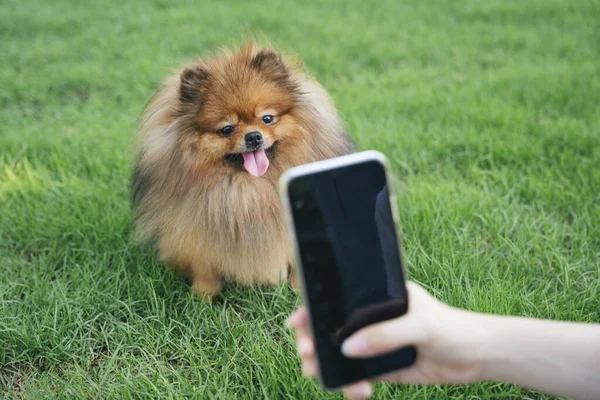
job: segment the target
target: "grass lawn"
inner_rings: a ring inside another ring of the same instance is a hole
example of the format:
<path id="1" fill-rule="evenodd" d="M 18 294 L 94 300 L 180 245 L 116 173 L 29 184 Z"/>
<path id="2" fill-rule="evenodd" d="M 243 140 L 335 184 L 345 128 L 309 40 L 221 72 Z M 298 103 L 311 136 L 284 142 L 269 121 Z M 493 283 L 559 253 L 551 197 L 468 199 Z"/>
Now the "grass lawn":
<path id="1" fill-rule="evenodd" d="M 4 0 L 0 8 L 0 392 L 8 398 L 127 398 L 131 397 L 198 398 L 340 398 L 322 391 L 314 381 L 302 378 L 291 335 L 282 324 L 300 300 L 286 287 L 268 289 L 229 287 L 218 304 L 209 307 L 191 294 L 185 282 L 159 264 L 152 251 L 131 244 L 128 187 L 135 122 L 149 97 L 169 70 L 222 44 L 236 44 L 249 32 L 265 33 L 276 46 L 303 57 L 307 67 L 331 93 L 360 149 L 378 149 L 389 156 L 400 185 L 399 205 L 408 274 L 446 303 L 478 311 L 577 321 L 600 321 L 600 3 L 591 1 L 421 1 L 417 2 L 305 1 L 274 0 L 261 2 L 119 1 L 85 2 Z M 375 398 L 550 398 L 528 390 L 496 382 L 463 386 L 378 386 Z"/>

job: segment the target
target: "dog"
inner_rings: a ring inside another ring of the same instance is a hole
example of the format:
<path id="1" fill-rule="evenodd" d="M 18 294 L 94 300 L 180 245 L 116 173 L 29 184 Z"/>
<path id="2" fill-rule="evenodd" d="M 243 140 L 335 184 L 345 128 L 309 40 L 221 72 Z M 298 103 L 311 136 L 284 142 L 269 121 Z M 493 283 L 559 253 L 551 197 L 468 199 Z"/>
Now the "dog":
<path id="1" fill-rule="evenodd" d="M 275 285 L 283 281 L 295 282 L 292 245 L 288 236 L 277 188 L 278 178 L 290 167 L 352 153 L 356 150 L 330 97 L 324 89 L 304 71 L 299 62 L 285 58 L 270 46 L 262 47 L 249 40 L 240 48 L 224 49 L 215 55 L 185 65 L 168 78 L 150 101 L 140 119 L 138 135 L 139 140 L 131 187 L 136 238 L 142 242 L 153 241 L 162 262 L 189 277 L 193 292 L 212 300 L 222 289 L 223 281 L 233 281 L 243 285 Z"/>

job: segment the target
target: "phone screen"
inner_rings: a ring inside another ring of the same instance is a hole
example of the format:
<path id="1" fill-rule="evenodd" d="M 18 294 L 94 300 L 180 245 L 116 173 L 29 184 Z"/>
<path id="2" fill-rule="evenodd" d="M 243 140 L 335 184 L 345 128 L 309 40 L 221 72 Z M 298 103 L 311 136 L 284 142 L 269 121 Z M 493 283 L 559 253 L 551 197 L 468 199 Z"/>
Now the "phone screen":
<path id="1" fill-rule="evenodd" d="M 379 161 L 366 161 L 361 163 L 337 168 L 295 178 L 288 185 L 290 204 L 297 238 L 308 305 L 323 384 L 329 388 L 337 388 L 350 383 L 384 374 L 412 364 L 416 357 L 416 350 L 410 346 L 388 354 L 367 359 L 350 359 L 341 354 L 340 348 L 342 341 L 364 326 L 402 315 L 407 311 L 407 298 L 399 244 L 391 208 L 385 169 Z"/>

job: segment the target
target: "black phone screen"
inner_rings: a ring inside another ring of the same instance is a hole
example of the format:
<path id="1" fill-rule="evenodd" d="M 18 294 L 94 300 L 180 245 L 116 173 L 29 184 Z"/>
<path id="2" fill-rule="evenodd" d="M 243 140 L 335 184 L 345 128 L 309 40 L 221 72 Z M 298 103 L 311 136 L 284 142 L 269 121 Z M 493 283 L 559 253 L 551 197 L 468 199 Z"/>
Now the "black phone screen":
<path id="1" fill-rule="evenodd" d="M 323 383 L 327 388 L 337 388 L 350 383 L 384 374 L 412 364 L 416 358 L 416 350 L 410 346 L 385 355 L 366 359 L 351 359 L 341 355 L 340 344 L 353 333 L 367 325 L 402 315 L 407 311 L 407 298 L 399 244 L 392 214 L 385 170 L 378 161 L 367 161 L 295 178 L 288 185 L 291 207 L 301 260 L 309 311 Z"/>

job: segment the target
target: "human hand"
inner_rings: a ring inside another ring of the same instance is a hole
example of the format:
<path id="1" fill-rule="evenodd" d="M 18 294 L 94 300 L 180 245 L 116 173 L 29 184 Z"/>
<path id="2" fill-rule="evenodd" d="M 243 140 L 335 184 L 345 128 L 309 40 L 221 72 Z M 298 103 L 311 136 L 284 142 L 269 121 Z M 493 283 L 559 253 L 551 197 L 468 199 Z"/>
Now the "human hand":
<path id="1" fill-rule="evenodd" d="M 377 379 L 386 382 L 426 384 L 459 383 L 468 383 L 481 379 L 483 360 L 481 349 L 487 335 L 476 314 L 456 309 L 441 303 L 416 283 L 408 282 L 409 310 L 404 316 L 363 328 L 354 334 L 342 344 L 342 351 L 347 357 L 360 358 L 370 357 L 390 352 L 409 345 L 417 346 L 417 360 L 412 366 L 388 374 Z M 297 348 L 302 360 L 303 372 L 305 376 L 315 376 L 318 371 L 314 342 L 308 327 L 309 317 L 306 308 L 301 307 L 289 317 L 288 325 L 295 330 Z M 364 381 L 349 386 L 343 389 L 345 396 L 351 399 L 361 399 L 369 397 L 372 392 L 371 382 Z"/>

